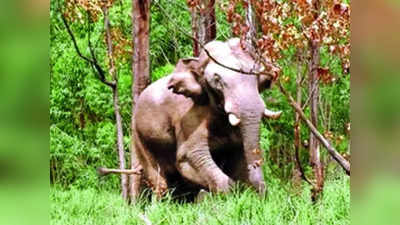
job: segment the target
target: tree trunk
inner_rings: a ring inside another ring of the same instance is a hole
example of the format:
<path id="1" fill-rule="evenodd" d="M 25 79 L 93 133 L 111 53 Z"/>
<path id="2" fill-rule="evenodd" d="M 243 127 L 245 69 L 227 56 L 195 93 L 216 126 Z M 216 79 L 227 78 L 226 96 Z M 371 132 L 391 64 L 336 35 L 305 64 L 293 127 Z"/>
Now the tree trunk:
<path id="1" fill-rule="evenodd" d="M 123 144 L 123 139 L 122 118 L 120 112 L 120 108 L 118 92 L 118 84 L 117 80 L 118 80 L 116 73 L 115 66 L 113 58 L 113 48 L 110 30 L 110 25 L 108 12 L 108 8 L 104 6 L 103 10 L 104 16 L 104 25 L 106 33 L 107 51 L 109 62 L 109 73 L 112 77 L 113 82 L 115 82 L 115 86 L 112 86 L 114 112 L 116 120 L 117 145 L 118 152 L 119 166 L 120 169 L 125 169 L 125 152 Z M 127 200 L 128 194 L 128 178 L 126 174 L 121 174 L 121 190 L 123 199 Z"/>
<path id="2" fill-rule="evenodd" d="M 248 0 L 248 6 L 246 10 L 246 25 L 248 26 L 249 30 L 246 34 L 246 47 L 249 53 L 254 57 L 254 56 L 256 52 L 254 46 L 253 41 L 256 37 L 257 33 L 256 24 L 256 19 L 255 15 L 253 11 L 252 5 L 250 0 Z"/>
<path id="3" fill-rule="evenodd" d="M 215 6 L 215 0 L 209 0 L 209 1 L 208 5 L 206 9 L 207 10 L 205 13 L 206 19 L 205 24 L 206 22 L 205 28 L 206 26 L 206 43 L 215 39 L 216 37 L 216 25 Z"/>
<path id="4" fill-rule="evenodd" d="M 300 117 L 299 113 L 295 112 L 294 134 L 294 142 L 295 154 L 294 158 L 295 162 L 294 172 L 293 176 L 296 181 L 299 180 L 305 176 L 303 171 L 302 170 L 300 159 L 300 153 L 299 153 L 301 145 L 300 132 Z M 302 98 L 301 85 L 301 62 L 302 61 L 298 60 L 298 68 L 296 80 L 296 104 L 301 105 Z"/>
<path id="5" fill-rule="evenodd" d="M 192 36 L 196 39 L 193 42 L 193 54 L 195 57 L 199 56 L 202 46 L 212 40 L 216 39 L 216 32 L 215 9 L 215 0 L 200 0 L 198 6 L 191 8 L 192 24 Z"/>
<path id="6" fill-rule="evenodd" d="M 123 142 L 123 137 L 122 120 L 120 112 L 118 90 L 118 88 L 114 88 L 113 91 L 113 96 L 114 108 L 116 120 L 117 140 L 118 151 L 119 161 L 119 167 L 120 169 L 124 169 L 126 168 L 125 161 L 125 152 Z M 126 174 L 121 174 L 121 183 L 122 197 L 126 200 L 128 196 L 128 178 Z"/>
<path id="7" fill-rule="evenodd" d="M 132 68 L 133 81 L 132 84 L 132 106 L 131 129 L 131 169 L 135 169 L 140 165 L 137 159 L 137 154 L 133 140 L 134 132 L 134 113 L 137 100 L 141 92 L 147 87 L 150 82 L 150 78 L 149 69 L 150 65 L 149 56 L 149 43 L 150 21 L 150 0 L 132 0 L 132 14 L 133 36 L 134 48 Z M 141 179 L 141 175 L 133 174 L 129 176 L 130 178 L 130 197 L 132 203 L 140 195 Z"/>
<path id="8" fill-rule="evenodd" d="M 319 89 L 318 75 L 319 59 L 319 43 L 316 41 L 310 41 L 311 53 L 311 59 L 309 65 L 309 91 L 310 105 L 311 123 L 316 127 L 318 127 L 318 111 Z M 310 133 L 309 146 L 310 160 L 314 173 L 316 181 L 316 185 L 314 187 L 312 197 L 315 201 L 319 196 L 323 189 L 324 184 L 323 169 L 320 158 L 319 142 L 313 133 Z"/>

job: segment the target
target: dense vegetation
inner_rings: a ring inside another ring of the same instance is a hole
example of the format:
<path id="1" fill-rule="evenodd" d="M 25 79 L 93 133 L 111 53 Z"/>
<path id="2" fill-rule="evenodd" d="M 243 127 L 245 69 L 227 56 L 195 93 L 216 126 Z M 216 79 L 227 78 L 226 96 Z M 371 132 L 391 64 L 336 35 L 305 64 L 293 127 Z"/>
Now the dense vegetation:
<path id="1" fill-rule="evenodd" d="M 270 179 L 269 196 L 265 199 L 261 199 L 252 191 L 235 191 L 228 195 L 207 196 L 200 204 L 189 203 L 184 204 L 175 202 L 169 197 L 160 202 L 156 200 L 143 200 L 132 206 L 128 207 L 118 194 L 114 192 L 99 191 L 91 188 L 83 190 L 73 189 L 69 191 L 51 190 L 50 197 L 52 203 L 50 216 L 52 224 L 57 225 L 72 224 L 76 225 L 85 224 L 144 224 L 143 215 L 154 224 L 164 225 L 169 224 L 195 225 L 206 224 L 245 224 L 260 225 L 271 224 L 275 225 L 298 224 L 349 224 L 350 210 L 349 206 L 350 202 L 349 180 L 346 176 L 340 179 L 327 181 L 325 189 L 326 193 L 321 201 L 314 205 L 310 200 L 310 190 L 301 187 L 302 192 L 298 190 L 287 190 L 288 186 L 276 183 L 272 184 Z"/>
<path id="2" fill-rule="evenodd" d="M 99 179 L 96 173 L 96 168 L 103 166 L 114 168 L 118 167 L 118 163 L 115 140 L 115 121 L 113 110 L 111 90 L 99 81 L 90 66 L 79 58 L 60 18 L 59 8 L 63 1 L 51 1 L 50 20 L 50 122 L 50 180 L 52 185 L 51 198 L 52 203 L 51 216 L 52 224 L 136 224 L 138 220 L 134 214 L 145 209 L 151 221 L 167 224 L 179 223 L 188 224 L 202 223 L 202 217 L 212 223 L 227 224 L 235 220 L 237 224 L 264 224 L 258 222 L 265 219 L 272 224 L 348 224 L 349 205 L 349 180 L 322 148 L 322 160 L 326 168 L 325 176 L 327 181 L 323 199 L 316 205 L 310 204 L 308 188 L 292 179 L 294 165 L 293 158 L 294 153 L 293 136 L 294 112 L 283 95 L 274 87 L 262 94 L 270 109 L 280 110 L 284 112 L 281 118 L 275 121 L 264 121 L 262 128 L 261 142 L 266 160 L 265 175 L 269 188 L 269 196 L 267 200 L 260 200 L 250 191 L 207 199 L 199 205 L 186 204 L 180 205 L 168 199 L 161 202 L 143 202 L 131 208 L 127 208 L 117 194 L 120 188 L 119 177 L 113 176 Z M 331 55 L 326 48 L 322 48 L 320 62 L 323 67 L 327 67 L 335 79 L 331 82 L 321 84 L 320 94 L 321 108 L 319 129 L 335 146 L 340 153 L 348 153 L 349 141 L 348 126 L 349 122 L 350 76 L 342 73 L 340 58 Z M 156 7 L 151 7 L 150 53 L 152 82 L 170 73 L 178 59 L 192 55 L 192 44 L 190 39 L 175 28 Z M 118 0 L 110 10 L 111 25 L 122 38 L 120 43 L 124 43 L 117 59 L 117 68 L 126 155 L 129 155 L 131 104 L 131 17 L 131 1 Z M 71 27 L 84 54 L 90 54 L 87 47 L 88 29 L 91 29 L 91 39 L 100 62 L 106 64 L 106 51 L 103 26 L 101 20 L 89 28 L 86 22 L 75 21 Z M 190 32 L 190 15 L 184 0 L 159 2 L 179 26 Z M 296 49 L 292 48 L 283 53 L 284 57 L 280 62 L 287 89 L 294 94 L 296 75 L 299 69 L 294 62 L 293 56 Z M 232 36 L 230 26 L 226 19 L 225 14 L 217 6 L 217 40 L 224 40 Z M 308 163 L 308 150 L 304 147 L 300 153 L 302 164 L 308 176 L 313 177 Z M 302 125 L 301 136 L 303 143 L 308 139 L 309 131 Z M 240 221 L 235 218 L 246 214 Z M 301 72 L 307 73 L 305 68 L 300 68 Z M 164 218 L 157 218 L 162 215 L 170 215 Z M 307 96 L 306 89 L 302 96 Z"/>

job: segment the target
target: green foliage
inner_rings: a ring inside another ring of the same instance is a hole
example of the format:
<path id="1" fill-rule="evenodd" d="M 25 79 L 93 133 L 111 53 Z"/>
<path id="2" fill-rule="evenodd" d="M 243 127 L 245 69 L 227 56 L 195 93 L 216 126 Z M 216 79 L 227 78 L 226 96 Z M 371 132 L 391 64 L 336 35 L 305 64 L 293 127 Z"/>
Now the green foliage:
<path id="1" fill-rule="evenodd" d="M 150 53 L 151 64 L 154 69 L 167 64 L 174 64 L 181 58 L 187 57 L 192 55 L 192 39 L 180 31 L 177 26 L 186 32 L 186 34 L 191 34 L 191 16 L 185 0 L 165 0 L 161 1 L 159 0 L 151 6 L 151 23 L 150 46 L 151 46 Z M 224 12 L 218 7 L 216 7 L 217 33 L 216 40 L 225 40 L 231 37 L 230 25 L 226 21 Z M 168 13 L 169 17 L 173 19 L 173 21 L 168 20 L 163 13 L 158 8 L 157 4 L 158 4 Z"/>
<path id="2" fill-rule="evenodd" d="M 52 0 L 50 14 L 51 25 L 50 30 L 50 108 L 50 179 L 52 184 L 65 188 L 73 186 L 83 188 L 91 187 L 98 188 L 100 183 L 101 189 L 119 189 L 118 177 L 114 176 L 107 178 L 107 182 L 99 182 L 95 169 L 100 166 L 116 167 L 118 163 L 115 144 L 115 123 L 111 89 L 100 82 L 90 66 L 78 56 L 61 20 L 56 3 Z M 121 60 L 116 63 L 119 80 L 118 79 L 121 113 L 124 121 L 123 125 L 126 142 L 124 147 L 128 152 L 129 133 L 131 109 L 131 65 Z M 91 24 L 92 29 L 91 39 L 99 62 L 106 70 L 105 47 L 103 41 L 103 28 L 101 19 L 95 23 Z M 130 5 L 125 0 L 111 9 L 111 23 L 115 26 L 125 27 L 126 34 L 130 34 L 130 25 L 122 26 L 131 20 L 129 16 Z M 71 27 L 77 40 L 79 47 L 84 55 L 89 56 L 89 51 L 87 47 L 88 29 L 87 24 L 71 23 Z"/>
<path id="3" fill-rule="evenodd" d="M 284 224 L 336 224 L 341 225 L 350 224 L 350 199 L 349 178 L 342 174 L 339 178 L 327 182 L 322 200 L 315 204 L 310 201 L 310 191 L 308 187 L 303 187 L 301 192 L 293 191 L 289 185 L 278 185 L 269 183 L 268 195 L 265 199 L 261 198 L 252 190 L 240 191 L 236 189 L 231 193 L 223 195 L 209 195 L 199 204 L 175 202 L 170 196 L 161 201 L 154 200 L 142 200 L 129 206 L 123 201 L 118 193 L 114 192 L 99 191 L 90 188 L 85 190 L 73 189 L 66 191 L 52 188 L 50 194 L 51 207 L 50 212 L 50 224 L 54 225 L 61 224 L 144 224 L 143 220 L 138 215 L 145 215 L 154 224 L 235 224 L 247 224 L 262 225 L 269 224 L 273 225 Z"/>
<path id="4" fill-rule="evenodd" d="M 153 70 L 151 78 L 152 82 L 154 82 L 159 79 L 173 72 L 174 68 L 174 66 L 170 64 L 167 64 L 164 66 L 159 67 L 154 70 Z"/>
<path id="5" fill-rule="evenodd" d="M 178 60 L 178 59 L 192 55 L 192 42 L 191 38 L 181 33 L 177 29 L 163 14 L 153 3 L 151 7 L 152 12 L 151 17 L 150 56 L 152 68 L 156 68 L 168 64 L 175 64 Z M 168 14 L 172 18 L 174 18 L 174 23 L 189 33 L 191 32 L 191 19 L 190 12 L 184 8 L 186 8 L 186 2 L 182 0 L 177 1 L 156 1 Z"/>
<path id="6" fill-rule="evenodd" d="M 328 131 L 332 133 L 333 137 L 331 141 L 335 148 L 341 153 L 349 153 L 348 147 L 350 138 L 346 130 L 346 126 L 350 121 L 349 113 L 350 97 L 350 75 L 342 73 L 341 60 L 337 57 L 331 56 L 326 48 L 321 48 L 320 59 L 321 67 L 328 68 L 331 75 L 336 78 L 334 82 L 327 84 L 320 82 L 320 95 L 319 122 L 318 129 L 323 134 Z M 272 87 L 270 90 L 266 90 L 262 95 L 269 109 L 283 111 L 282 116 L 277 120 L 266 120 L 261 135 L 261 146 L 266 152 L 266 161 L 272 175 L 280 179 L 285 182 L 289 181 L 292 175 L 291 171 L 294 166 L 293 158 L 294 156 L 294 146 L 293 142 L 294 134 L 294 125 L 295 115 L 294 111 L 286 99 L 277 88 Z M 302 92 L 302 104 L 305 104 L 308 97 L 307 81 L 308 71 L 306 65 L 302 65 L 299 72 L 294 55 L 296 52 L 296 48 L 290 48 L 283 53 L 283 58 L 280 62 L 282 69 L 281 77 L 287 77 L 288 81 L 285 86 L 292 96 L 296 96 L 296 76 L 300 72 L 306 81 L 303 85 Z M 325 165 L 332 163 L 328 168 L 326 172 L 328 177 L 337 172 L 337 165 L 333 162 L 325 149 L 321 146 L 321 157 Z M 312 173 L 309 163 L 309 158 L 308 149 L 304 145 L 300 150 L 300 159 L 305 170 L 312 177 Z M 300 136 L 302 143 L 308 141 L 310 133 L 305 123 L 301 124 Z M 309 110 L 306 106 L 305 113 L 309 118 Z M 262 134 L 268 130 L 268 135 Z M 267 137 L 268 141 L 264 141 Z"/>

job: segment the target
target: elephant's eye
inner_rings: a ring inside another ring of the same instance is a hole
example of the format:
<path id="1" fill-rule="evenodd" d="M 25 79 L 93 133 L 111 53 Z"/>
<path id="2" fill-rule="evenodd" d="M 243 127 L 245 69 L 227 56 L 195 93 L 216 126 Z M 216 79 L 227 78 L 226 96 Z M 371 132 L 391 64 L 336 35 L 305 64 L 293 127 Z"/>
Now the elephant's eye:
<path id="1" fill-rule="evenodd" d="M 220 82 L 221 78 L 222 77 L 218 74 L 214 74 L 214 81 L 216 82 Z"/>
<path id="2" fill-rule="evenodd" d="M 221 89 L 223 88 L 223 84 L 221 76 L 218 74 L 214 74 L 213 80 L 215 84 L 216 88 Z"/>

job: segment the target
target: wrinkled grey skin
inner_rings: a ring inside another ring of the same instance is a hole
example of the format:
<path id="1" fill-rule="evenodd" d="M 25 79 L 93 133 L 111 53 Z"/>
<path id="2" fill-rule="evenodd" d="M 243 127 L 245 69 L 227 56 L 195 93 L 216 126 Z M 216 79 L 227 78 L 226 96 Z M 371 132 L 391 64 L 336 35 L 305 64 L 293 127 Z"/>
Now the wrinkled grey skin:
<path id="1" fill-rule="evenodd" d="M 260 164 L 262 156 L 259 150 L 259 132 L 261 119 L 264 115 L 265 105 L 259 93 L 271 84 L 267 77 L 241 74 L 220 66 L 208 58 L 204 50 L 198 58 L 181 59 L 172 74 L 157 81 L 144 90 L 138 100 L 135 115 L 135 143 L 146 177 L 154 191 L 160 196 L 175 182 L 184 182 L 216 192 L 226 192 L 235 181 L 241 181 L 252 186 L 260 193 L 265 192 L 265 185 Z M 226 65 L 242 70 L 259 69 L 251 58 L 240 49 L 238 39 L 232 39 L 226 42 L 215 41 L 208 43 L 206 47 L 214 58 Z"/>

